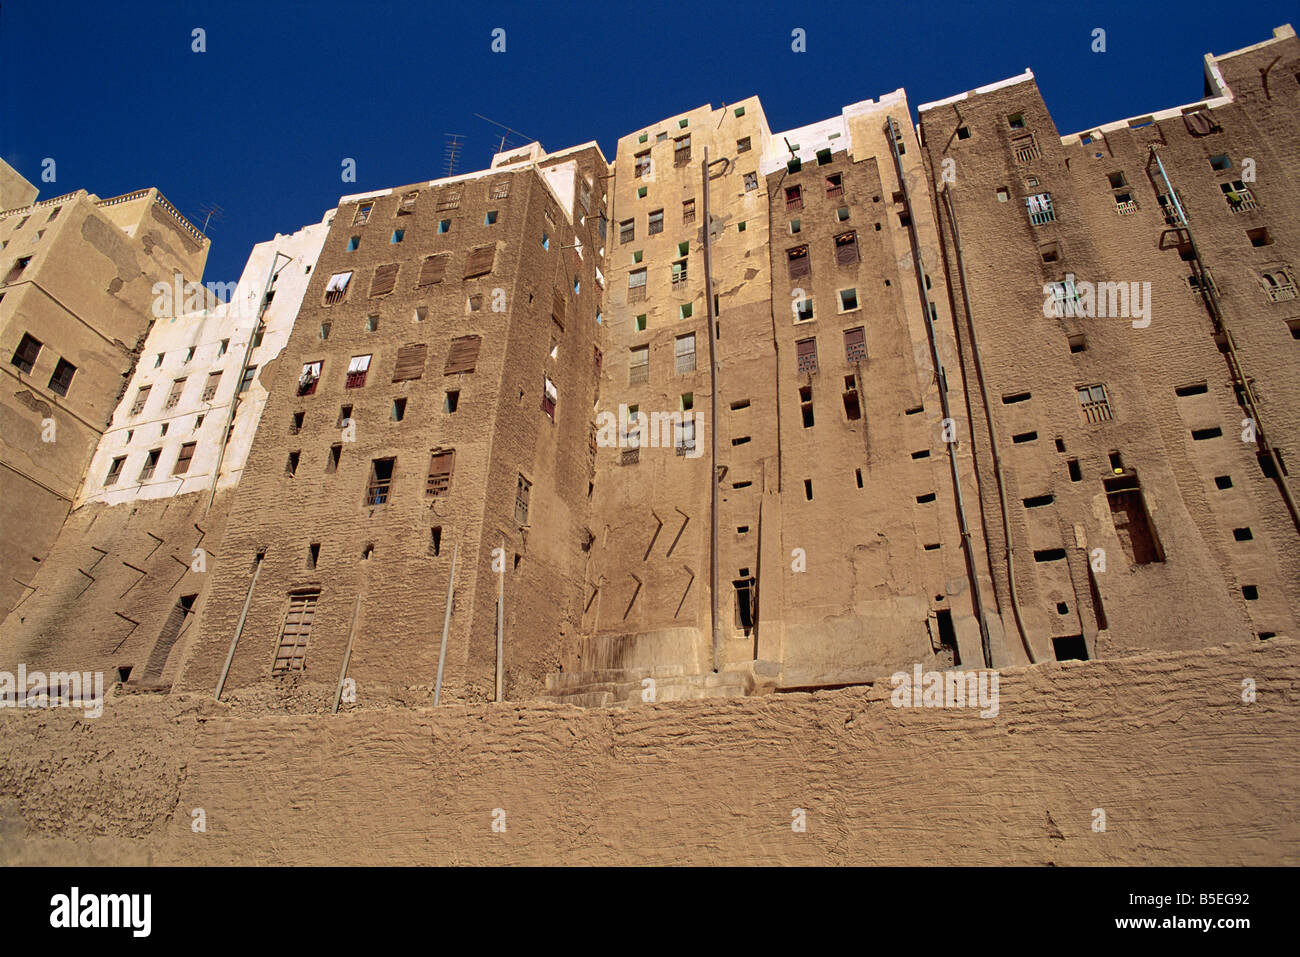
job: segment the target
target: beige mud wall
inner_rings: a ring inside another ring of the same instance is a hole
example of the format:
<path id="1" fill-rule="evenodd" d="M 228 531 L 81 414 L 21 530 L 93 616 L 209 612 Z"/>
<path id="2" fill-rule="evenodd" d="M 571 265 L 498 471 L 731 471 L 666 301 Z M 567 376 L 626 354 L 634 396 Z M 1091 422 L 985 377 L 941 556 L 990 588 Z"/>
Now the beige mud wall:
<path id="1" fill-rule="evenodd" d="M 417 864 L 761 863 L 766 864 L 1294 864 L 1300 862 L 1296 785 L 1300 780 L 1300 643 L 1278 639 L 1187 653 L 1048 665 L 1002 673 L 999 716 L 984 720 L 973 710 L 895 710 L 888 701 L 888 685 L 819 693 L 681 702 L 619 711 L 516 705 L 355 712 L 338 716 L 243 716 L 200 696 L 111 697 L 101 718 L 85 721 L 72 712 L 0 711 L 0 863 Z M 790 829 L 794 808 L 806 809 L 807 833 Z M 506 833 L 490 829 L 495 807 L 506 810 Z M 195 807 L 206 811 L 206 833 L 190 828 Z M 1256 682 L 1257 701 L 1242 702 L 1242 680 Z M 1092 831 L 1095 807 L 1107 812 L 1106 832 Z"/>

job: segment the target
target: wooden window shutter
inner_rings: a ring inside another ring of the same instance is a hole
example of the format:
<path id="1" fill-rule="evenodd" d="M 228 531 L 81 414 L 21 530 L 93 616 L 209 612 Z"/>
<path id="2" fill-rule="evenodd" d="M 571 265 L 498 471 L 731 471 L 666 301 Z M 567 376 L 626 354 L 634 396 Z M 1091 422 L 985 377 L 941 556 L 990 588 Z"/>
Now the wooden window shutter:
<path id="1" fill-rule="evenodd" d="M 797 278 L 810 275 L 811 267 L 809 256 L 809 249 L 807 245 L 801 245 L 787 250 L 788 264 L 788 278 Z"/>
<path id="2" fill-rule="evenodd" d="M 846 359 L 850 362 L 863 361 L 867 358 L 864 327 L 860 327 L 844 331 L 844 340 L 846 352 Z"/>
<path id="3" fill-rule="evenodd" d="M 815 337 L 797 341 L 797 371 L 815 373 L 818 367 L 817 360 L 816 341 Z"/>
<path id="4" fill-rule="evenodd" d="M 423 286 L 438 283 L 443 280 L 447 263 L 449 258 L 448 254 L 439 254 L 426 257 L 422 264 L 416 286 Z"/>
<path id="5" fill-rule="evenodd" d="M 389 264 L 376 267 L 370 289 L 370 297 L 375 297 L 385 295 L 391 292 L 394 288 L 399 269 L 399 264 Z"/>
<path id="6" fill-rule="evenodd" d="M 859 258 L 855 231 L 848 231 L 835 237 L 835 248 L 837 265 L 851 265 L 857 262 Z"/>
<path id="7" fill-rule="evenodd" d="M 422 377 L 427 351 L 427 344 L 405 344 L 398 351 L 392 382 L 418 379 Z"/>
<path id="8" fill-rule="evenodd" d="M 467 279 L 487 274 L 491 272 L 493 268 L 496 248 L 495 244 L 473 248 L 467 258 L 464 276 Z"/>
<path id="9" fill-rule="evenodd" d="M 432 453 L 426 486 L 426 495 L 433 497 L 444 495 L 449 491 L 452 476 L 454 472 L 454 450 L 439 450 Z"/>
<path id="10" fill-rule="evenodd" d="M 481 337 L 476 335 L 456 337 L 452 340 L 444 373 L 445 375 L 470 372 L 474 372 L 481 344 Z"/>

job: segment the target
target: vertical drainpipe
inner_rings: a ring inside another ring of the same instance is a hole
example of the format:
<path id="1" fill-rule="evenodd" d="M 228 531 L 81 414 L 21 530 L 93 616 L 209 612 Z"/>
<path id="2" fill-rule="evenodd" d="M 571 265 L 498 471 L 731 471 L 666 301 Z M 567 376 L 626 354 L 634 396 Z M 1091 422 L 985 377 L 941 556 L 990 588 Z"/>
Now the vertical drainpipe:
<path id="1" fill-rule="evenodd" d="M 1011 528 L 997 435 L 992 416 L 991 406 L 975 331 L 975 322 L 969 294 L 959 227 L 949 186 L 945 184 L 943 196 L 953 234 L 953 243 L 963 304 L 968 328 L 968 337 L 990 441 L 990 454 L 998 491 L 1004 541 L 1008 593 L 1013 617 L 1025 651 L 1031 664 L 1037 661 L 1025 629 L 1019 603 L 1015 577 Z"/>
<path id="2" fill-rule="evenodd" d="M 946 377 L 939 353 L 921 259 L 916 219 L 898 148 L 900 133 L 892 115 L 887 117 L 887 130 L 896 170 L 909 220 L 908 234 L 916 283 L 924 318 L 944 420 L 952 421 Z M 973 609 L 979 625 L 985 667 L 993 667 L 990 636 L 982 605 L 970 532 L 966 517 L 956 455 L 955 435 L 954 441 L 946 442 L 959 524 L 959 528 L 971 591 Z"/>
<path id="3" fill-rule="evenodd" d="M 497 604 L 496 666 L 495 685 L 495 701 L 499 703 L 504 700 L 503 663 L 503 625 L 504 593 L 505 558 L 506 554 L 504 537 L 501 542 L 501 569 L 499 574 Z"/>
<path id="4" fill-rule="evenodd" d="M 711 491 L 710 520 L 710 613 L 712 647 L 712 666 L 715 674 L 721 669 L 721 643 L 722 633 L 719 620 L 718 516 L 718 427 L 718 380 L 715 336 L 717 319 L 714 310 L 711 268 L 711 221 L 709 199 L 709 159 L 706 145 L 702 161 L 703 199 L 704 266 L 705 274 L 706 310 L 708 326 L 711 400 L 711 420 L 709 424 L 711 443 L 710 475 Z"/>

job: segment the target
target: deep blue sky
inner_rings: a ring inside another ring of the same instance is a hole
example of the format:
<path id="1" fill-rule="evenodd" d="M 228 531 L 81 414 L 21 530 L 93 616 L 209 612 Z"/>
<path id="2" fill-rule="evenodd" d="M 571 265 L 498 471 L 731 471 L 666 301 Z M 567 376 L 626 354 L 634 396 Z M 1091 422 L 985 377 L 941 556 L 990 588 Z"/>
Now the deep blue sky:
<path id="1" fill-rule="evenodd" d="M 1201 57 L 1260 42 L 1297 13 L 1293 0 L 1076 2 L 781 2 L 508 2 L 409 3 L 321 0 L 308 3 L 4 0 L 0 15 L 0 154 L 50 196 L 84 187 L 104 198 L 153 184 L 199 225 L 204 202 L 222 205 L 226 220 L 213 223 L 206 280 L 235 279 L 254 243 L 318 220 L 340 195 L 443 176 L 444 132 L 466 136 L 458 172 L 484 168 L 499 143 L 497 130 L 473 115 L 480 112 L 556 149 L 595 139 L 611 159 L 617 137 L 688 108 L 760 96 L 773 131 L 836 115 L 843 105 L 904 87 L 913 106 L 1033 69 L 1061 132 L 1196 100 L 1202 95 Z M 44 157 L 57 160 L 57 182 L 38 182 Z M 507 30 L 507 53 L 490 53 L 491 30 Z M 340 182 L 342 158 L 357 160 L 357 183 Z M 1107 29 L 1107 53 L 1090 52 L 1094 27 Z M 807 53 L 791 52 L 791 30 L 807 30 Z M 206 29 L 207 53 L 191 52 L 191 30 Z"/>

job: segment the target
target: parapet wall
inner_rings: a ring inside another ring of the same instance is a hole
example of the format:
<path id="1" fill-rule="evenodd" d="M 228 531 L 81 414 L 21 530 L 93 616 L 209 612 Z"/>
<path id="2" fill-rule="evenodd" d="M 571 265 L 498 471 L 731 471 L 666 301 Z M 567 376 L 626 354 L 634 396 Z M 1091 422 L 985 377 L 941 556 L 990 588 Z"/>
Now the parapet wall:
<path id="1" fill-rule="evenodd" d="M 981 718 L 978 709 L 899 709 L 891 706 L 889 681 L 874 688 L 663 704 L 617 710 L 515 704 L 356 712 L 341 715 L 234 717 L 228 708 L 199 695 L 109 697 L 102 718 L 87 721 L 73 711 L 0 711 L 0 864 L 982 864 L 1300 864 L 1296 737 L 1300 730 L 1300 642 L 1278 639 L 1183 653 L 1047 665 L 1001 672 L 997 717 Z M 796 808 L 804 810 L 806 832 L 791 829 Z M 1243 680 L 1255 684 L 1255 701 L 1243 701 Z M 206 831 L 193 829 L 194 810 L 203 809 Z M 496 808 L 504 812 L 505 832 L 492 830 Z"/>

